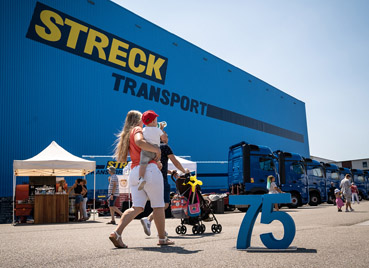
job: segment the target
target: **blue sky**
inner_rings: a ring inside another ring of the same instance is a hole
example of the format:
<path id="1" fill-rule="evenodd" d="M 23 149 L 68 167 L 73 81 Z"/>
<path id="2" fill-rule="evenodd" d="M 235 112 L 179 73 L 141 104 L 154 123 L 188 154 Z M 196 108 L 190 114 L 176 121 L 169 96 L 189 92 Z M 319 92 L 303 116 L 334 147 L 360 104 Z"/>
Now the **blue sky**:
<path id="1" fill-rule="evenodd" d="M 270 84 L 304 102 L 306 106 L 310 151 L 311 155 L 339 161 L 353 159 L 369 158 L 369 107 L 369 1 L 365 0 L 232 0 L 227 1 L 213 0 L 191 0 L 183 1 L 161 0 L 113 0 L 117 3 L 136 14 Z"/>

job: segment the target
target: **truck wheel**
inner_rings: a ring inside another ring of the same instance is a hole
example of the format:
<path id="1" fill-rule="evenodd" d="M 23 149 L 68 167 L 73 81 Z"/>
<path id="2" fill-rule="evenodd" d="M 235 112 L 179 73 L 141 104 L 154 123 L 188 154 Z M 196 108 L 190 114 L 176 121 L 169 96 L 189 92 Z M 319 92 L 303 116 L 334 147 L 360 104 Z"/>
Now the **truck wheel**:
<path id="1" fill-rule="evenodd" d="M 362 193 L 359 193 L 358 196 L 360 203 L 364 198 L 364 197 Z"/>
<path id="2" fill-rule="evenodd" d="M 313 193 L 310 194 L 310 198 L 309 205 L 312 206 L 317 206 L 319 203 L 319 198 L 318 194 L 313 192 Z"/>
<path id="3" fill-rule="evenodd" d="M 291 193 L 291 203 L 288 204 L 288 207 L 291 208 L 296 208 L 298 207 L 300 202 L 300 198 L 298 194 L 294 193 Z"/>

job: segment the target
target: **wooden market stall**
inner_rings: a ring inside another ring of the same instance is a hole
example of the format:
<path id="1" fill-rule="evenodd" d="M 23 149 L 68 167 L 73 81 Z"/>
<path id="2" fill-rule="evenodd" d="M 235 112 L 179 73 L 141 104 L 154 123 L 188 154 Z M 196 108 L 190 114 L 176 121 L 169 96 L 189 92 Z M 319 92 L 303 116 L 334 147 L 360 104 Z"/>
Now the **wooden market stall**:
<path id="1" fill-rule="evenodd" d="M 94 171 L 94 203 L 93 205 L 95 210 L 95 193 L 96 177 L 95 173 L 96 166 L 96 162 L 80 158 L 71 154 L 53 141 L 50 145 L 37 155 L 32 158 L 25 160 L 14 160 L 13 167 L 13 225 L 15 222 L 15 214 L 18 213 L 18 208 L 22 207 L 22 200 L 15 201 L 16 177 L 23 176 L 31 177 L 35 179 L 43 180 L 43 178 L 50 177 L 54 178 L 60 176 L 64 177 L 69 176 L 85 176 Z M 34 223 L 55 223 L 68 222 L 69 216 L 68 202 L 69 198 L 67 194 L 61 194 L 45 189 L 45 190 L 35 191 L 34 200 L 27 205 L 30 205 L 34 211 Z M 23 207 L 20 214 L 25 211 Z"/>

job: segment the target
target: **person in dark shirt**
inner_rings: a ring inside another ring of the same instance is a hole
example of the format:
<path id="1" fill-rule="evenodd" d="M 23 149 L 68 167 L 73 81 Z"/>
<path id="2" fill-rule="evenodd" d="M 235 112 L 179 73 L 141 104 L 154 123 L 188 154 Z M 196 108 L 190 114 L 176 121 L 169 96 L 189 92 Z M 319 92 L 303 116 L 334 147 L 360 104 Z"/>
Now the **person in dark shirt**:
<path id="1" fill-rule="evenodd" d="M 85 189 L 85 194 L 83 196 L 83 200 L 81 206 L 82 206 L 83 214 L 83 219 L 84 221 L 88 219 L 87 210 L 87 203 L 88 199 L 87 194 L 88 191 L 87 186 L 87 180 L 85 179 L 84 178 L 81 182 L 82 187 Z"/>
<path id="2" fill-rule="evenodd" d="M 333 182 L 331 182 L 331 183 L 328 194 L 329 196 L 329 198 L 332 202 L 334 207 L 336 204 L 336 200 L 335 191 L 336 187 L 335 187 Z"/>
<path id="3" fill-rule="evenodd" d="M 82 179 L 77 179 L 72 187 L 69 189 L 68 194 L 74 189 L 75 203 L 75 221 L 82 221 L 83 219 L 83 212 L 82 208 L 83 196 L 87 191 L 82 185 Z M 80 212 L 80 217 L 78 220 L 78 212 Z"/>
<path id="4" fill-rule="evenodd" d="M 186 173 L 186 171 L 183 167 L 181 163 L 177 160 L 171 148 L 167 143 L 161 142 L 160 146 L 161 152 L 161 162 L 162 166 L 161 171 L 163 176 L 164 184 L 164 197 L 165 209 L 169 208 L 170 198 L 170 186 L 167 175 L 171 175 L 176 176 L 177 170 L 168 170 L 168 160 L 170 159 L 175 167 L 179 169 L 181 172 Z M 153 219 L 153 215 L 152 213 L 147 217 L 141 218 L 141 223 L 143 226 L 145 234 L 149 236 L 151 235 L 150 226 L 151 228 L 151 223 Z M 167 132 L 163 131 L 166 138 L 164 141 L 168 142 L 168 137 Z M 166 234 L 167 236 L 167 231 Z"/>

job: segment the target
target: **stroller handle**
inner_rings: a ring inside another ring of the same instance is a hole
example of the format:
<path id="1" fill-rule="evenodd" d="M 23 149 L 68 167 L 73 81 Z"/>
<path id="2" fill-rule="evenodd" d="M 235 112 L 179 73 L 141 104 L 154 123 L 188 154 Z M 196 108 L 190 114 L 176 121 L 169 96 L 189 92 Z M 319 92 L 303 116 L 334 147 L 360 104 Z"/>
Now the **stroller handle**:
<path id="1" fill-rule="evenodd" d="M 185 179 L 184 183 L 187 184 L 188 184 L 188 183 L 190 180 L 190 175 L 191 177 L 190 173 L 185 173 L 184 175 L 179 178 L 183 178 L 184 177 Z M 174 175 L 178 172 L 174 172 L 171 174 L 171 178 L 175 184 L 176 180 L 174 179 Z"/>

